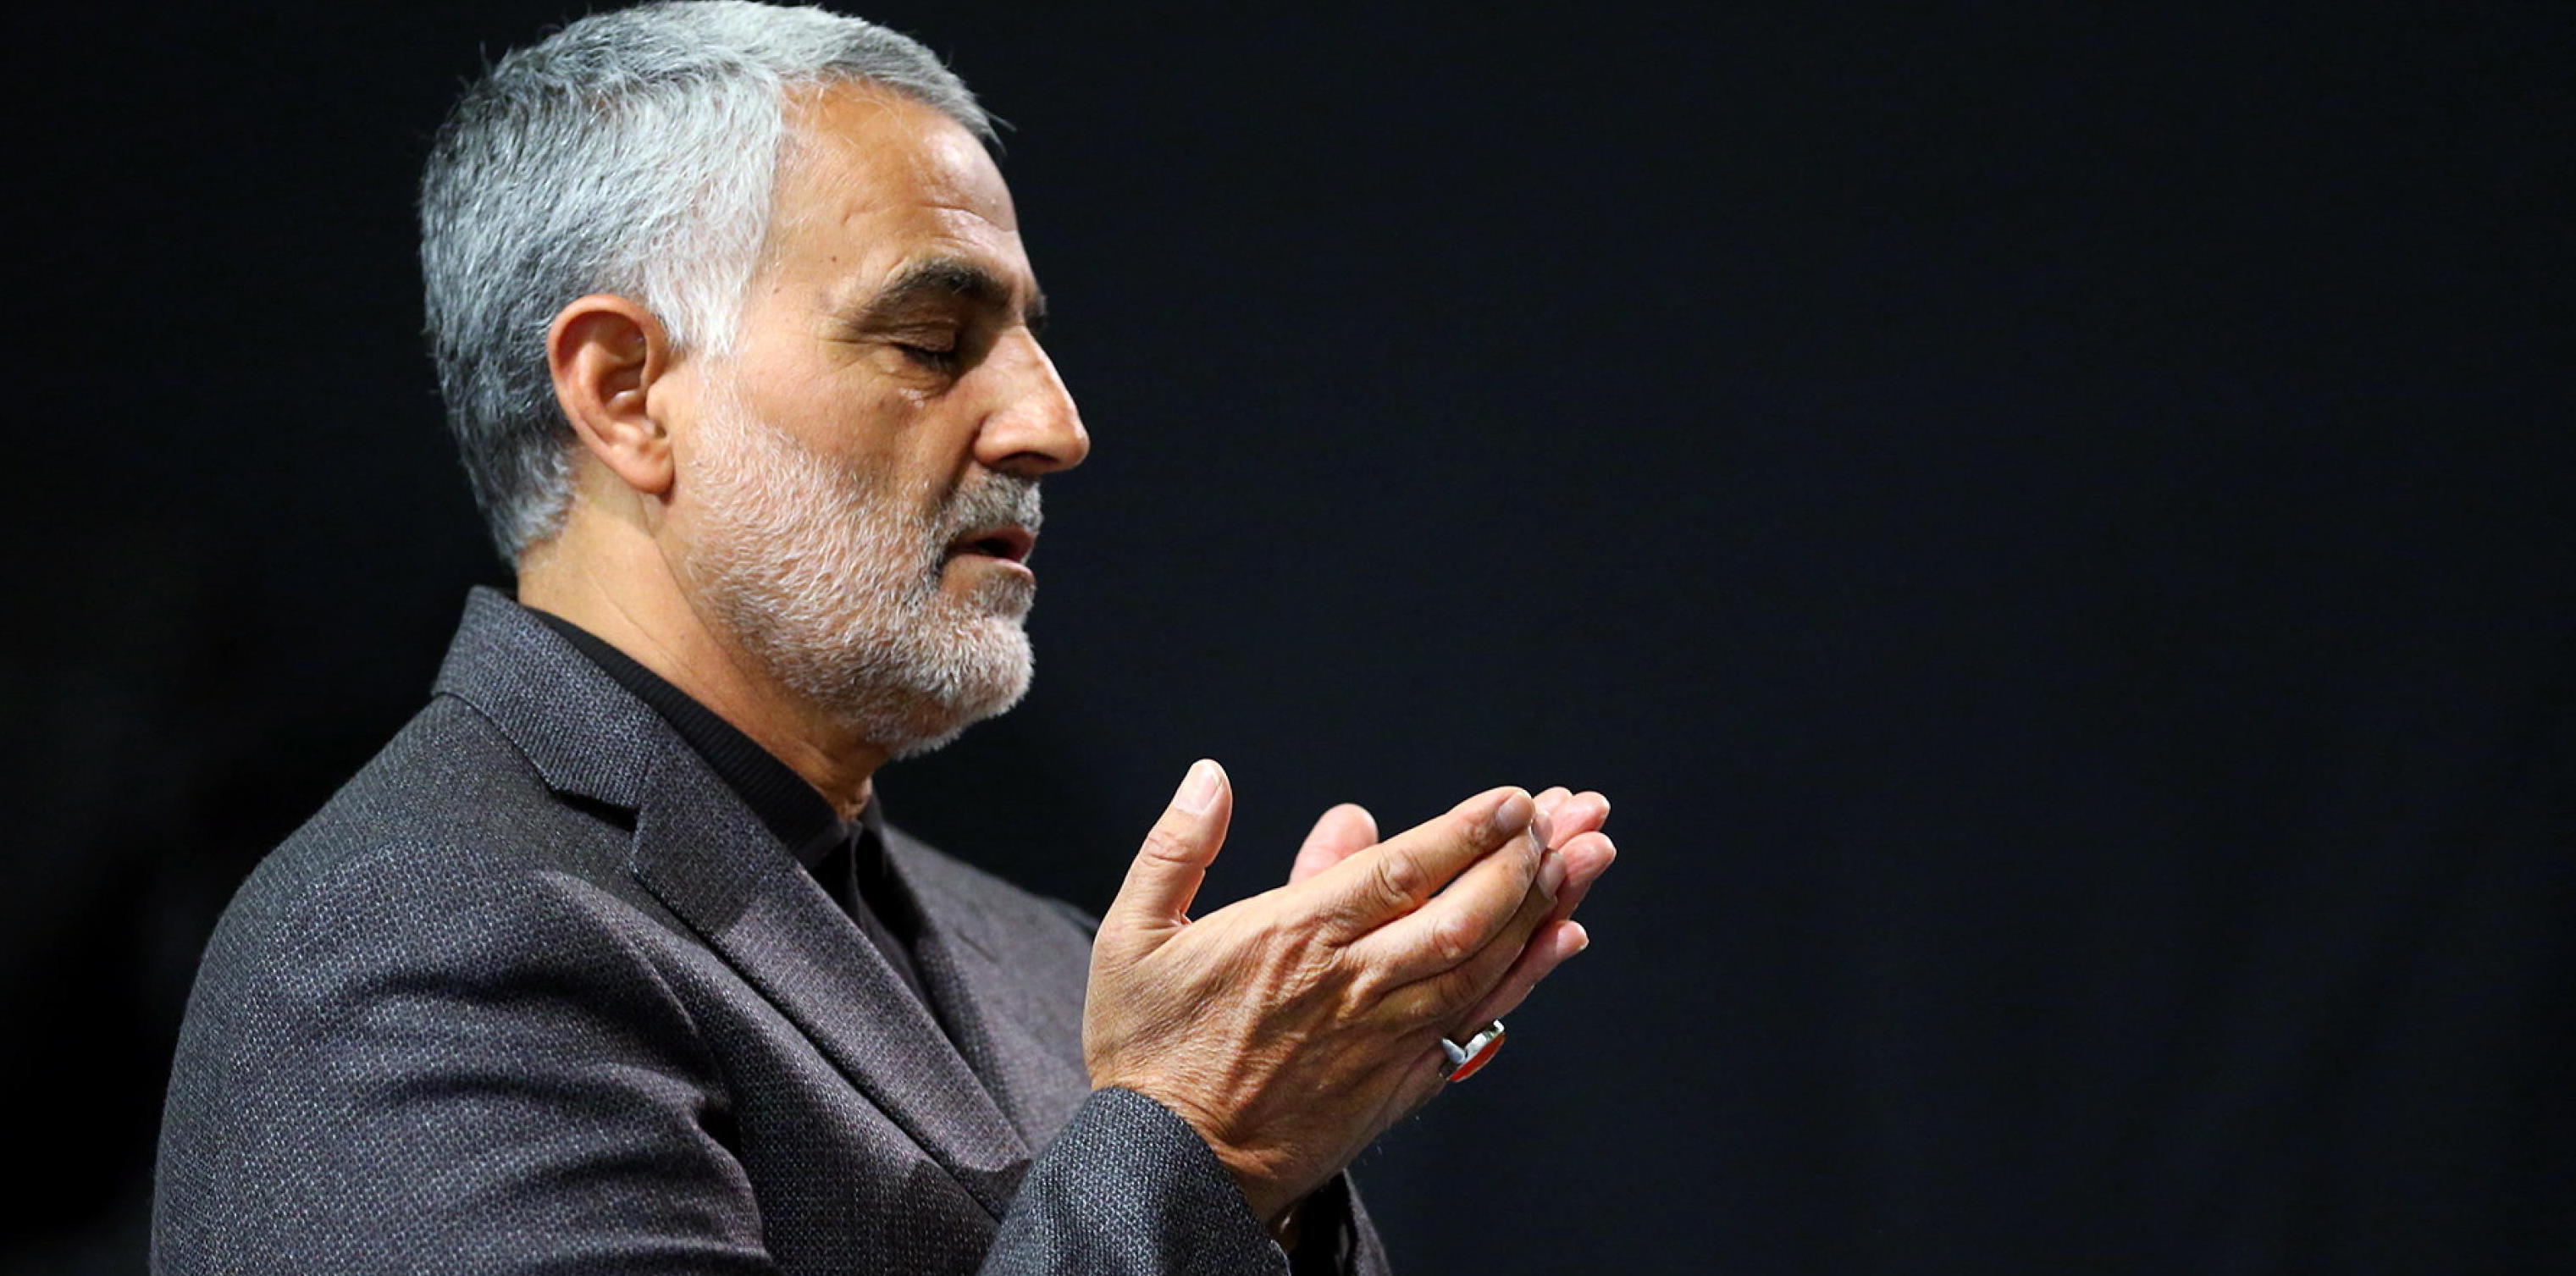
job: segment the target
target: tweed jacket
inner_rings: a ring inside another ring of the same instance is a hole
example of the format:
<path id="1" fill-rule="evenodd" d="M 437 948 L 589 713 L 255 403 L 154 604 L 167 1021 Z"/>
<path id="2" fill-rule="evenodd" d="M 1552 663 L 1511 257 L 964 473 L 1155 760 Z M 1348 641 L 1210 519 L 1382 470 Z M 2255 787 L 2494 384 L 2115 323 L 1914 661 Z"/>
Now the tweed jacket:
<path id="1" fill-rule="evenodd" d="M 889 858 L 924 913 L 914 958 L 933 1007 L 924 1007 L 852 921 L 658 715 L 531 614 L 496 592 L 476 590 L 429 705 L 310 822 L 263 862 L 233 900 L 204 957 L 171 1078 L 156 1189 L 153 1268 L 162 1273 L 1286 1273 L 1289 1267 L 1204 1141 L 1164 1107 L 1129 1091 L 1089 1089 L 1078 1046 L 1090 934 L 1082 918 L 889 829 Z M 1329 1188 L 1353 1219 L 1332 1258 L 1342 1271 L 1383 1273 L 1385 1256 L 1344 1178 Z"/>

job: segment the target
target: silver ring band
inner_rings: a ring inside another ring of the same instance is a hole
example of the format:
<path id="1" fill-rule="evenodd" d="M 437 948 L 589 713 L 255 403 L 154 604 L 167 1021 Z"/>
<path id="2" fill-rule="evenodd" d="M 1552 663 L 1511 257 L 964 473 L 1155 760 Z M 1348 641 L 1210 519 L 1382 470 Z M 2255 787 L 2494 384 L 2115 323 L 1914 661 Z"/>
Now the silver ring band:
<path id="1" fill-rule="evenodd" d="M 1448 1063 L 1443 1079 L 1459 1082 L 1484 1066 L 1505 1036 L 1506 1030 L 1502 1020 L 1496 1019 L 1473 1035 L 1463 1045 L 1445 1037 L 1439 1042 Z"/>

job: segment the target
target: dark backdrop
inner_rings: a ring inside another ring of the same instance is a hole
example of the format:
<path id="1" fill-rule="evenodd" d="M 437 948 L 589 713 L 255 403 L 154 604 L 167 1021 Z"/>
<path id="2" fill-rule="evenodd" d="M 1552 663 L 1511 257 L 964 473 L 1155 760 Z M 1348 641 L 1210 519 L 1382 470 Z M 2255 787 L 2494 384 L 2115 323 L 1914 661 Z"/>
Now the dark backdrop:
<path id="1" fill-rule="evenodd" d="M 2464 1271 L 2576 1265 L 2576 873 L 2571 873 L 2571 572 L 2570 29 L 2559 6 L 2102 14 L 2094 5 L 1590 6 L 1543 16 L 972 8 L 901 0 L 868 11 L 929 40 L 1013 123 L 1006 166 L 1059 318 L 1049 340 L 1099 442 L 1086 468 L 1051 484 L 1037 691 L 1019 712 L 884 780 L 895 818 L 1008 875 L 1095 907 L 1190 758 L 1225 759 L 1244 805 L 1212 899 L 1271 884 L 1315 811 L 1355 798 L 1398 827 L 1497 781 L 1607 790 L 1624 861 L 1586 910 L 1598 943 L 1521 1012 L 1504 1062 L 1395 1131 L 1358 1168 L 1401 1263 L 1412 1272 Z M 497 580 L 445 438 L 420 342 L 409 191 L 429 133 L 462 77 L 576 9 L 523 4 L 196 6 L 10 17 L 14 308 L 8 383 L 10 882 L 0 898 L 0 996 L 15 1153 L 0 1266 L 74 1272 L 138 1267 L 159 1087 L 194 955 L 230 887 L 418 705 L 468 584 Z"/>

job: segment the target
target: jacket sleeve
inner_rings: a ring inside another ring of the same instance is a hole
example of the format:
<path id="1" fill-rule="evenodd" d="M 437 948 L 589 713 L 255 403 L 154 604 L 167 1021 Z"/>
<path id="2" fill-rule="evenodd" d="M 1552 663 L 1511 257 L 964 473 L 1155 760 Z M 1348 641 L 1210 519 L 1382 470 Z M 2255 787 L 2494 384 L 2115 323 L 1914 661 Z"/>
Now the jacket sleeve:
<path id="1" fill-rule="evenodd" d="M 1184 1120 L 1148 1097 L 1119 1088 L 1096 1091 L 1030 1169 L 983 1269 L 984 1276 L 1014 1276 L 1070 1270 L 1111 1273 L 1258 1272 L 1303 1276 L 1391 1276 L 1390 1260 L 1347 1171 L 1337 1175 L 1304 1204 L 1304 1234 L 1293 1256 L 1270 1240 L 1223 1164 Z M 1098 918 L 1068 903 L 1048 901 L 1088 937 L 1097 934 Z M 1177 1236 L 1119 1235 L 1144 1231 L 1143 1219 L 1172 1219 L 1189 1234 Z M 1070 1269 L 1048 1265 L 1048 1254 L 1082 1254 L 1082 1263 Z"/>
<path id="2" fill-rule="evenodd" d="M 1130 1090 L 1097 1090 L 1031 1166 L 980 1270 L 987 1276 L 1038 1276 L 1042 1273 L 1276 1273 L 1287 1276 L 1288 1258 L 1269 1238 L 1228 1172 L 1191 1127 L 1159 1104 Z"/>
<path id="3" fill-rule="evenodd" d="M 1290 1276 L 1392 1276 L 1385 1245 L 1346 1169 L 1303 1203 L 1303 1238 L 1293 1256 L 1272 1243 L 1217 1155 L 1177 1113 L 1130 1090 L 1097 1090 L 1028 1174 L 984 1270 L 992 1276 L 1055 1268 L 1010 1266 L 1063 1241 L 1060 1236 L 1084 1228 L 1082 1196 L 1106 1196 L 1101 1175 L 1171 1200 L 1164 1218 L 1201 1213 L 1230 1235 L 1224 1246 L 1243 1266 L 1218 1266 L 1207 1271 L 1284 1271 Z M 1150 1266 L 1162 1248 L 1139 1244 L 1123 1259 L 1102 1250 L 1102 1266 L 1081 1271 L 1201 1271 L 1197 1268 Z M 1100 933 L 1100 918 L 1062 900 L 1045 900 L 1089 941 Z M 1236 1222 L 1247 1222 L 1259 1246 L 1236 1234 Z M 1096 1175 L 1091 1188 L 1078 1188 L 1081 1175 Z"/>
<path id="4" fill-rule="evenodd" d="M 1291 1273 L 1291 1257 L 1269 1238 L 1228 1171 L 1189 1124 L 1148 1097 L 1123 1089 L 1097 1090 L 1032 1166 L 981 1269 L 984 1276 L 1031 1276 L 1066 1272 L 1135 1274 L 1182 1273 Z M 1371 1276 L 1386 1271 L 1384 1255 L 1356 1209 L 1344 1174 L 1308 1201 L 1314 1232 L 1303 1240 L 1294 1269 Z"/>
<path id="5" fill-rule="evenodd" d="M 441 871 L 388 848 L 339 878 L 251 892 L 210 946 L 191 1005 L 166 1109 L 154 1228 L 154 1271 L 171 1274 L 345 1271 L 754 1274 L 778 1271 L 751 1176 L 728 1142 L 728 1100 L 685 1001 L 653 975 L 654 964 L 591 920 L 604 904 L 569 877 L 418 883 L 405 874 Z M 1097 1091 L 1035 1159 L 981 1258 L 991 1276 L 1291 1272 L 1214 1153 L 1179 1117 L 1133 1091 Z"/>

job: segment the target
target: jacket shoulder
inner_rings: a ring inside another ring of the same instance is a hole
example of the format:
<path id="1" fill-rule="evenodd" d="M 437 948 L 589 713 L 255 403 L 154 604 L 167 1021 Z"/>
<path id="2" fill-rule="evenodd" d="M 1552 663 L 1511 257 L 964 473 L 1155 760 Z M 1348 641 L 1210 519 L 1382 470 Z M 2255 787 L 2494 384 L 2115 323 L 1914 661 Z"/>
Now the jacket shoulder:
<path id="1" fill-rule="evenodd" d="M 603 849 L 613 855 L 624 833 L 607 818 L 620 814 L 592 804 L 574 805 L 555 794 L 516 746 L 485 716 L 455 696 L 440 695 L 421 711 L 321 808 L 258 866 L 236 897 L 235 910 L 283 903 L 340 874 L 370 871 L 370 863 L 398 845 L 414 869 L 471 874 L 524 872 L 538 867 L 593 868 Z"/>
<path id="2" fill-rule="evenodd" d="M 587 921 L 613 928 L 639 909 L 660 911 L 625 872 L 632 822 L 625 812 L 559 797 L 491 721 L 458 698 L 439 695 L 245 880 L 224 912 L 201 960 L 189 1027 L 203 1012 L 289 991 L 322 973 L 476 960 L 496 961 Z"/>
<path id="3" fill-rule="evenodd" d="M 434 700 L 312 818 L 266 858 L 234 896 L 202 958 L 170 1077 L 156 1196 L 156 1247 L 220 1259 L 245 1207 L 333 1199 L 330 1183 L 366 1180 L 379 1161 L 436 1162 L 409 1145 L 420 1111 L 492 1116 L 516 1089 L 612 1076 L 603 1066 L 662 1076 L 677 1094 L 712 1072 L 694 1021 L 649 952 L 657 926 L 675 926 L 623 870 L 630 837 L 613 812 L 560 799 L 491 723 L 465 703 L 445 695 Z"/>

